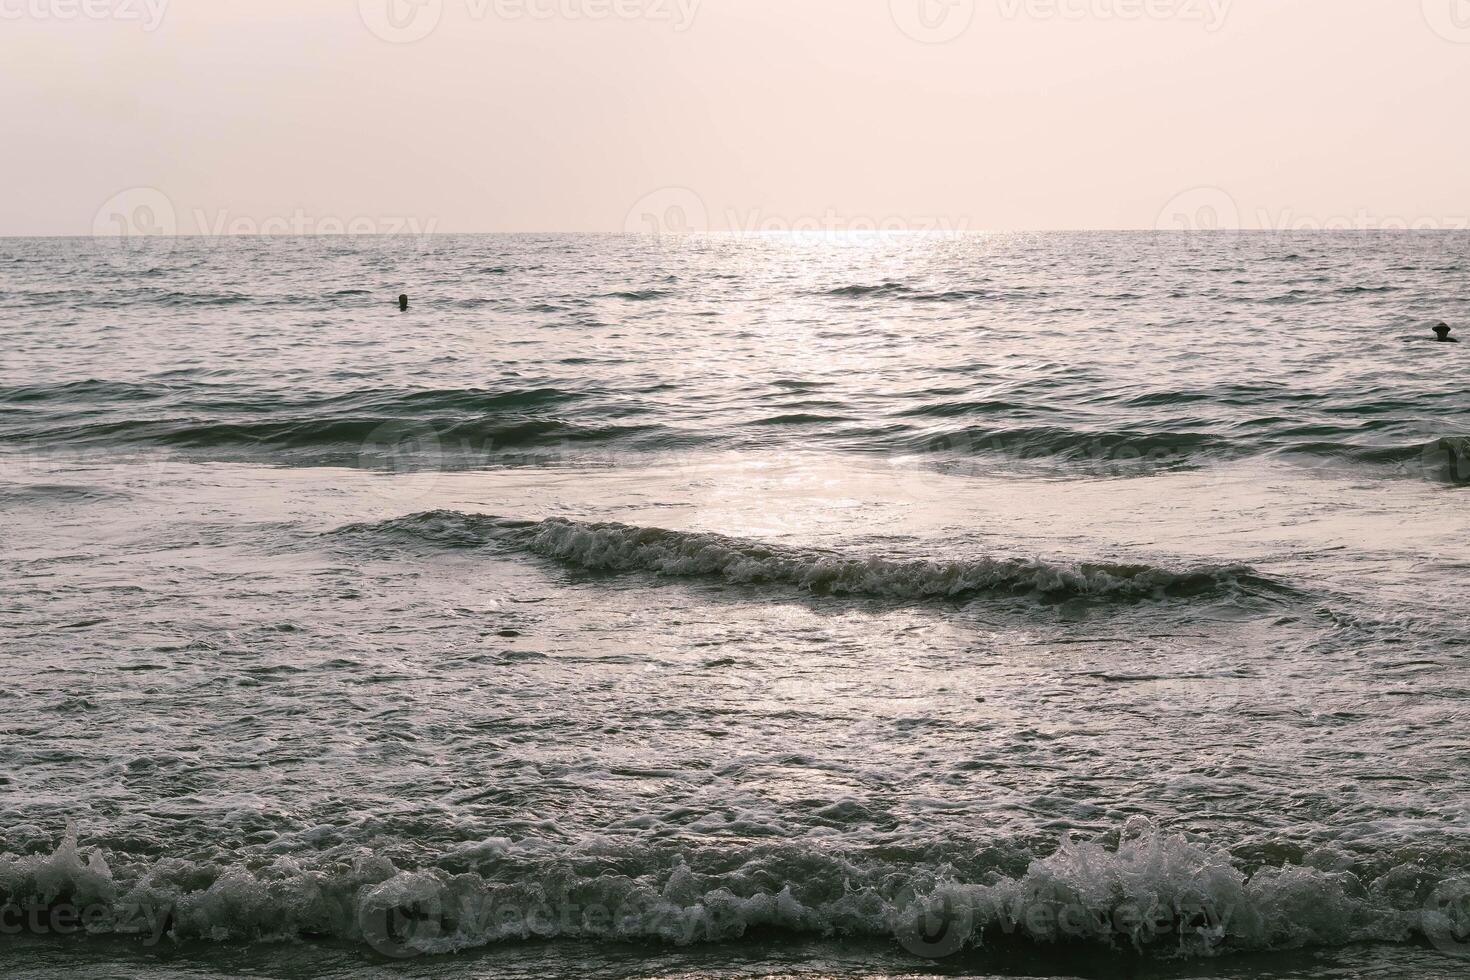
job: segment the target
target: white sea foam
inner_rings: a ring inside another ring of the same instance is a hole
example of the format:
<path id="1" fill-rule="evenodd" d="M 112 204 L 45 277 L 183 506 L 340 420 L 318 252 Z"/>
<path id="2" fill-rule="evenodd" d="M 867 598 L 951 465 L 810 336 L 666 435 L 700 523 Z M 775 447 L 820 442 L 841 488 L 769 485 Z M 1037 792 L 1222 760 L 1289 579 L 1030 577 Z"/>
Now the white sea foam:
<path id="1" fill-rule="evenodd" d="M 1043 947 L 1066 941 L 1175 957 L 1427 937 L 1451 954 L 1470 923 L 1465 904 L 1441 900 L 1453 878 L 1418 864 L 1397 867 L 1376 879 L 1302 866 L 1264 867 L 1247 874 L 1226 851 L 1161 832 L 1136 817 L 1113 845 L 1069 840 L 1013 878 L 996 869 L 966 881 L 951 866 L 907 865 L 796 845 L 743 853 L 643 854 L 645 868 L 622 874 L 596 853 L 557 853 L 540 844 L 498 841 L 444 855 L 438 865 L 402 870 L 383 857 L 360 853 L 351 862 L 325 856 L 317 863 L 282 857 L 269 864 L 213 866 L 170 858 L 149 865 L 118 861 L 131 870 L 115 874 L 98 850 L 83 855 L 70 835 L 52 856 L 0 856 L 0 903 L 100 903 L 108 914 L 96 918 L 95 932 L 145 933 L 148 922 L 173 939 L 280 941 L 306 936 L 362 941 L 393 957 L 445 953 L 522 939 L 649 940 L 681 945 L 737 939 L 757 930 L 806 935 L 891 938 L 917 955 L 939 958 L 967 948 L 1019 942 Z"/>

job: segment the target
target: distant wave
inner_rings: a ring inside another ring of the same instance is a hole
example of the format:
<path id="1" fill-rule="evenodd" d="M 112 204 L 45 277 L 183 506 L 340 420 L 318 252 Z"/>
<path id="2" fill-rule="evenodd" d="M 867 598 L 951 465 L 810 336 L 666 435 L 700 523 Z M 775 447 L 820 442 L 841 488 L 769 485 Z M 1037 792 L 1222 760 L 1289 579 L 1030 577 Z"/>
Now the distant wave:
<path id="1" fill-rule="evenodd" d="M 701 437 L 645 421 L 636 405 L 623 401 L 568 417 L 571 407 L 597 399 L 593 393 L 543 387 L 500 389 L 371 389 L 314 397 L 258 392 L 226 386 L 81 381 L 68 383 L 0 388 L 0 437 L 38 444 L 64 442 L 116 447 L 146 445 L 195 450 L 226 449 L 363 451 L 419 449 L 450 454 L 467 448 L 474 452 L 572 442 L 630 441 L 649 448 L 696 445 Z M 6 406 L 55 406 L 53 411 L 6 412 Z M 101 410 L 77 411 L 92 405 Z"/>
<path id="2" fill-rule="evenodd" d="M 912 288 L 893 281 L 875 285 L 852 285 L 830 289 L 826 295 L 838 297 L 852 298 L 869 296 L 898 295 L 908 294 L 913 292 Z"/>
<path id="3" fill-rule="evenodd" d="M 127 500 L 131 495 L 125 491 L 94 485 L 60 484 L 47 484 L 39 483 L 16 486 L 0 486 L 0 504 L 28 505 L 33 504 L 70 504 L 90 502 Z"/>
<path id="4" fill-rule="evenodd" d="M 441 510 L 338 531 L 342 534 L 405 535 L 446 547 L 475 547 L 494 543 L 594 571 L 650 573 L 670 577 L 710 576 L 741 584 L 781 586 L 820 595 L 857 596 L 921 600 L 963 599 L 987 593 L 1033 593 L 1050 598 L 1093 597 L 1128 599 L 1188 596 L 1228 591 L 1257 592 L 1286 590 L 1247 567 L 1209 565 L 1174 570 L 1146 564 L 1099 563 L 1059 564 L 1037 559 L 980 557 L 967 559 L 905 560 L 787 548 L 709 533 L 677 531 L 612 523 L 586 523 L 559 518 L 533 523 Z"/>
<path id="5" fill-rule="evenodd" d="M 636 302 L 641 301 L 647 301 L 667 297 L 673 295 L 670 291 L 655 289 L 621 291 L 605 294 L 605 298 L 613 298 Z"/>
<path id="6" fill-rule="evenodd" d="M 1406 476 L 1457 482 L 1470 481 L 1470 439 L 1457 435 L 1397 444 L 1369 444 L 1355 440 L 1377 430 L 1388 436 L 1402 424 L 1388 419 L 1348 424 L 1303 425 L 1289 419 L 1262 419 L 1251 437 L 1210 430 L 1224 427 L 1202 422 L 1197 430 L 1085 430 L 1061 425 L 1001 426 L 965 425 L 929 428 L 902 425 L 880 430 L 838 430 L 845 448 L 862 451 L 888 450 L 914 454 L 940 464 L 988 456 L 1034 462 L 1063 462 L 1088 472 L 1123 475 L 1151 470 L 1197 467 L 1213 461 L 1269 456 L 1295 457 L 1306 461 L 1391 468 Z M 908 411 L 906 418 L 1018 417 L 1037 411 L 1006 401 L 937 402 Z"/>
<path id="7" fill-rule="evenodd" d="M 88 934 L 182 941 L 286 943 L 309 939 L 355 942 L 392 957 L 447 954 L 527 939 L 662 943 L 684 946 L 752 939 L 752 934 L 890 940 L 917 957 L 940 959 L 971 948 L 1023 944 L 1034 958 L 1067 945 L 1171 959 L 1371 942 L 1429 942 L 1450 953 L 1464 951 L 1470 879 L 1411 854 L 1378 856 L 1379 873 L 1326 870 L 1294 864 L 1257 866 L 1248 873 L 1227 850 L 1158 831 L 1140 817 L 1131 820 L 1113 846 L 1067 839 L 1049 856 L 983 857 L 955 867 L 800 842 L 744 847 L 623 845 L 614 852 L 592 841 L 576 850 L 499 838 L 467 843 L 407 866 L 371 851 L 290 854 L 250 862 L 177 856 L 147 857 L 83 846 L 71 832 L 52 854 L 0 855 L 0 902 L 51 907 L 63 902 L 89 910 Z"/>
<path id="8" fill-rule="evenodd" d="M 554 418 L 508 417 L 466 419 L 426 419 L 369 416 L 336 418 L 290 418 L 267 421 L 132 420 L 95 424 L 43 433 L 42 438 L 85 438 L 110 443 L 138 443 L 187 449 L 257 448 L 271 450 L 344 450 L 369 454 L 378 451 L 407 452 L 416 449 L 429 453 L 462 449 L 477 451 L 553 445 L 563 441 L 595 442 L 642 437 L 676 446 L 680 438 L 655 425 L 598 425 L 578 424 Z"/>
<path id="9" fill-rule="evenodd" d="M 1194 468 L 1220 461 L 1277 456 L 1336 465 L 1375 467 L 1433 481 L 1470 482 L 1470 443 L 1459 433 L 1416 439 L 1419 412 L 1451 417 L 1457 408 L 1448 396 L 1426 396 L 1418 401 L 1381 392 L 1352 396 L 1281 392 L 1236 383 L 1212 389 L 1128 390 L 1083 402 L 1117 406 L 1118 428 L 1074 419 L 1080 410 L 1042 387 L 976 396 L 949 384 L 893 399 L 887 412 L 828 383 L 793 379 L 753 380 L 740 392 L 744 418 L 708 417 L 703 409 L 672 416 L 655 392 L 696 393 L 680 379 L 620 391 L 592 378 L 564 384 L 513 384 L 490 388 L 425 388 L 369 387 L 335 393 L 268 390 L 223 382 L 229 372 L 178 373 L 138 382 L 89 379 L 0 386 L 0 440 L 21 444 L 80 443 L 95 447 L 259 448 L 266 450 L 344 449 L 408 435 L 448 454 L 466 446 L 477 453 L 492 445 L 512 448 L 560 441 L 616 443 L 629 450 L 768 447 L 784 430 L 799 434 L 807 449 L 904 456 L 942 468 L 962 461 L 991 458 L 1121 478 L 1162 469 Z M 790 393 L 821 388 L 822 398 L 795 400 Z"/>
<path id="10" fill-rule="evenodd" d="M 1327 297 L 1322 293 L 1318 291 L 1298 289 L 1292 289 L 1285 293 L 1263 298 L 1259 301 L 1265 304 L 1292 304 L 1325 301 Z"/>
<path id="11" fill-rule="evenodd" d="M 70 382 L 46 383 L 12 386 L 0 386 L 0 404 L 19 404 L 52 402 L 69 403 L 80 401 L 138 401 L 164 398 L 176 393 L 174 386 L 158 383 L 132 383 L 90 379 Z"/>
<path id="12" fill-rule="evenodd" d="M 761 426 L 806 426 L 853 421 L 850 417 L 818 414 L 812 413 L 789 413 L 756 420 L 750 424 Z"/>
<path id="13" fill-rule="evenodd" d="M 150 288 L 130 291 L 119 291 L 110 299 L 99 302 L 99 306 L 130 304 L 154 304 L 175 308 L 234 306 L 261 302 L 260 296 L 244 293 L 185 292 Z"/>
<path id="14" fill-rule="evenodd" d="M 1412 446 L 1387 446 L 1379 447 L 1327 442 L 1301 443 L 1283 447 L 1280 452 L 1287 455 L 1300 455 L 1328 459 L 1338 459 L 1373 465 L 1391 465 L 1409 473 L 1433 481 L 1461 484 L 1470 482 L 1470 436 L 1449 436 Z"/>
<path id="15" fill-rule="evenodd" d="M 998 453 L 1015 457 L 1127 463 L 1177 463 L 1206 453 L 1224 456 L 1244 455 L 1241 445 L 1227 436 L 1191 431 L 1093 431 L 1073 429 L 1064 426 L 964 427 L 906 433 L 895 440 L 901 450 L 942 455 L 970 456 L 988 453 Z M 922 414 L 985 414 L 1004 410 L 982 402 L 934 407 Z"/>
<path id="16" fill-rule="evenodd" d="M 835 288 L 825 291 L 824 295 L 840 298 L 849 298 L 888 297 L 901 298 L 914 302 L 961 302 L 991 296 L 987 291 L 976 289 L 956 289 L 933 292 L 921 290 L 896 282 L 886 282 L 881 284 L 869 285 L 856 284 Z"/>
<path id="17" fill-rule="evenodd" d="M 124 382 L 90 379 L 80 381 L 0 387 L 0 404 L 93 401 L 137 401 L 175 397 L 178 405 L 202 411 L 247 411 L 257 416 L 266 411 L 298 411 L 326 414 L 335 410 L 356 409 L 389 413 L 397 411 L 470 412 L 569 404 L 587 397 L 586 393 L 549 387 L 486 389 L 429 389 L 365 388 L 344 393 L 304 397 L 283 392 L 261 392 L 224 385 L 179 384 L 154 382 Z"/>

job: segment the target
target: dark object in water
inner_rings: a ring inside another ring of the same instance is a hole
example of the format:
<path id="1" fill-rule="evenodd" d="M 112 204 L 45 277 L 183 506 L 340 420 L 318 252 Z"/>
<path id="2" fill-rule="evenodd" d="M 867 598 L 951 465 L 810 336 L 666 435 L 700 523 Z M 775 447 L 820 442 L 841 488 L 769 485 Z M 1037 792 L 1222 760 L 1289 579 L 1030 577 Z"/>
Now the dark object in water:
<path id="1" fill-rule="evenodd" d="M 1449 336 L 1452 328 L 1448 325 L 1444 323 L 1440 323 L 1433 328 L 1438 342 L 1459 343 L 1458 339 Z"/>
<path id="2" fill-rule="evenodd" d="M 400 311 L 407 311 L 409 307 L 409 299 L 407 294 L 401 294 L 398 299 L 398 302 Z"/>

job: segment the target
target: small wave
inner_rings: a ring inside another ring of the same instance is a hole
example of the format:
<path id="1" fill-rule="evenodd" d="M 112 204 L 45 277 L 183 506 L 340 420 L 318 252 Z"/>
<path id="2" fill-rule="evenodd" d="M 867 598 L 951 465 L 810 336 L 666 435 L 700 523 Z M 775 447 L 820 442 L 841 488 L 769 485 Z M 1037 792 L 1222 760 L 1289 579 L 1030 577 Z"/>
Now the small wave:
<path id="1" fill-rule="evenodd" d="M 1280 453 L 1287 455 L 1299 455 L 1324 459 L 1336 459 L 1363 464 L 1394 467 L 1435 482 L 1470 483 L 1470 436 L 1448 436 L 1417 445 L 1391 446 L 1371 446 L 1325 441 L 1297 443 L 1281 448 Z"/>
<path id="2" fill-rule="evenodd" d="M 90 379 L 80 381 L 0 387 L 0 403 L 33 403 L 56 402 L 70 403 L 93 401 L 145 401 L 167 397 L 175 393 L 176 387 L 155 383 L 131 383 Z"/>
<path id="3" fill-rule="evenodd" d="M 507 449 L 547 445 L 563 441 L 582 442 L 607 441 L 660 433 L 663 427 L 648 425 L 600 425 L 578 424 L 554 418 L 502 417 L 467 419 L 404 418 L 383 416 L 290 418 L 266 422 L 239 421 L 133 420 L 92 424 L 82 429 L 49 431 L 42 437 L 158 445 L 186 449 L 210 449 L 252 447 L 280 450 L 345 449 L 370 453 L 375 449 L 403 453 L 416 446 L 428 453 L 465 447 L 475 450 Z"/>
<path id="4" fill-rule="evenodd" d="M 991 298 L 992 294 L 983 290 L 949 290 L 944 292 L 934 293 L 914 293 L 909 298 L 915 302 L 932 302 L 936 303 L 959 302 L 965 302 L 970 300 Z"/>
<path id="5" fill-rule="evenodd" d="M 337 531 L 342 534 L 406 535 L 446 547 L 478 547 L 494 543 L 592 571 L 649 573 L 670 577 L 716 577 L 739 584 L 784 586 L 813 594 L 922 600 L 965 599 L 988 593 L 1031 593 L 1050 598 L 1089 597 L 1128 599 L 1191 596 L 1226 591 L 1287 591 L 1242 565 L 1209 565 L 1174 570 L 1146 564 L 1098 563 L 1066 564 L 1035 559 L 990 557 L 942 560 L 909 560 L 780 547 L 711 533 L 678 531 L 611 523 L 587 523 L 558 518 L 533 523 L 441 510 Z"/>
<path id="6" fill-rule="evenodd" d="M 594 404 L 581 411 L 599 393 L 551 387 L 521 387 L 496 389 L 367 389 L 334 396 L 305 397 L 278 392 L 242 390 L 231 386 L 140 384 L 86 381 L 61 384 L 0 388 L 0 434 L 20 442 L 126 446 L 151 445 L 196 450 L 256 447 L 271 450 L 372 450 L 376 448 L 452 453 L 465 448 L 479 452 L 567 442 L 635 441 L 645 447 L 692 445 L 701 437 L 642 421 L 643 411 L 636 403 Z M 56 403 L 66 409 L 50 412 L 6 410 L 5 403 Z M 108 408 L 83 417 L 74 408 L 88 402 Z M 565 418 L 576 406 L 576 419 Z"/>
<path id="7" fill-rule="evenodd" d="M 271 391 L 252 392 L 197 383 L 119 382 L 92 380 L 0 388 L 0 403 L 79 402 L 131 402 L 175 398 L 177 406 L 202 413 L 248 412 L 255 416 L 264 410 L 289 411 L 325 415 L 354 412 L 388 414 L 479 412 L 572 404 L 589 396 L 583 392 L 552 387 L 485 389 L 480 388 L 432 389 L 361 389 L 340 395 L 307 396 Z"/>
<path id="8" fill-rule="evenodd" d="M 909 425 L 846 431 L 843 435 L 859 449 L 896 448 L 933 459 L 938 465 L 992 455 L 1024 462 L 1058 461 L 1116 475 L 1195 467 L 1209 461 L 1268 456 L 1298 457 L 1395 470 L 1400 474 L 1448 482 L 1470 482 L 1470 437 L 1449 436 L 1418 443 L 1375 445 L 1349 440 L 1375 433 L 1391 434 L 1406 427 L 1396 420 L 1375 418 L 1370 406 L 1353 406 L 1352 413 L 1329 410 L 1334 415 L 1356 414 L 1356 425 L 1329 423 L 1303 424 L 1284 416 L 1259 417 L 1234 424 L 1237 433 L 1255 430 L 1251 436 L 1199 431 L 1130 430 L 1090 431 L 1061 426 L 954 426 L 920 429 Z M 940 402 L 904 412 L 900 417 L 921 418 L 1023 416 L 1028 408 L 1004 402 Z M 1129 404 L 1150 407 L 1195 403 L 1202 399 L 1185 393 L 1163 393 L 1137 397 Z"/>
<path id="9" fill-rule="evenodd" d="M 927 292 L 896 282 L 887 282 L 875 285 L 852 285 L 826 290 L 823 295 L 841 298 L 894 297 L 906 299 L 913 302 L 943 303 L 952 302 L 963 302 L 975 299 L 989 298 L 992 294 L 984 290 L 974 289 L 956 289 L 937 292 Z"/>
<path id="10" fill-rule="evenodd" d="M 760 426 L 793 426 L 825 424 L 839 422 L 851 421 L 850 417 L 807 413 L 791 413 L 759 419 L 749 424 Z"/>
<path id="11" fill-rule="evenodd" d="M 1285 293 L 1264 298 L 1259 302 L 1276 305 L 1297 304 L 1323 300 L 1323 295 L 1316 291 L 1297 289 L 1293 289 Z"/>
<path id="12" fill-rule="evenodd" d="M 887 282 L 877 285 L 851 285 L 832 289 L 827 291 L 826 295 L 847 298 L 858 298 L 870 296 L 883 296 L 907 294 L 913 292 L 911 288 L 902 284 L 894 282 Z"/>
<path id="13" fill-rule="evenodd" d="M 441 389 L 361 391 L 319 403 L 326 407 L 344 405 L 390 412 L 397 410 L 436 413 L 463 412 L 471 413 L 570 404 L 586 398 L 584 393 L 556 387 L 481 389 Z"/>
<path id="14" fill-rule="evenodd" d="M 906 451 L 942 456 L 967 457 L 995 453 L 1020 459 L 1054 459 L 1089 462 L 1127 467 L 1135 465 L 1172 466 L 1190 462 L 1196 456 L 1211 454 L 1224 457 L 1244 455 L 1247 449 L 1227 436 L 1187 431 L 1088 431 L 1059 426 L 992 428 L 970 426 L 912 433 L 900 437 L 900 446 Z M 963 403 L 954 407 L 957 414 L 985 414 L 984 403 Z"/>
<path id="15" fill-rule="evenodd" d="M 937 418 L 962 417 L 976 415 L 1017 414 L 1033 411 L 1033 407 L 1018 402 L 996 399 L 931 402 L 897 413 L 898 417 L 915 418 L 932 417 Z"/>
<path id="16" fill-rule="evenodd" d="M 767 936 L 882 938 L 920 957 L 939 958 L 969 949 L 1019 944 L 1039 956 L 1064 944 L 1169 959 L 1369 942 L 1429 942 L 1447 952 L 1463 952 L 1470 914 L 1464 902 L 1470 878 L 1408 857 L 1384 870 L 1327 870 L 1295 863 L 1246 869 L 1228 850 L 1160 831 L 1136 817 L 1116 835 L 1117 845 L 1067 838 L 1049 856 L 981 857 L 944 865 L 797 842 L 744 848 L 623 846 L 612 852 L 595 842 L 573 849 L 501 838 L 471 842 L 408 865 L 367 849 L 352 855 L 304 852 L 251 862 L 170 856 L 151 858 L 82 847 L 72 830 L 52 854 L 0 855 L 0 903 L 48 908 L 63 904 L 88 909 L 87 935 L 216 942 L 290 943 L 308 939 L 358 943 L 392 957 L 449 954 L 515 941 L 654 942 L 686 947 Z"/>
<path id="17" fill-rule="evenodd" d="M 604 294 L 602 298 L 611 298 L 634 302 L 649 301 L 667 297 L 672 295 L 670 291 L 657 289 L 647 289 L 645 290 L 620 291 Z"/>
<path id="18" fill-rule="evenodd" d="M 126 297 L 126 303 L 141 302 L 151 302 L 170 307 L 205 307 L 232 306 L 255 302 L 257 298 L 249 294 L 239 293 L 192 293 L 151 289 L 137 292 L 133 295 Z"/>
<path id="19" fill-rule="evenodd" d="M 21 505 L 36 504 L 46 505 L 60 503 L 73 503 L 127 500 L 131 495 L 123 491 L 92 485 L 60 484 L 32 484 L 18 487 L 0 487 L 0 503 Z"/>

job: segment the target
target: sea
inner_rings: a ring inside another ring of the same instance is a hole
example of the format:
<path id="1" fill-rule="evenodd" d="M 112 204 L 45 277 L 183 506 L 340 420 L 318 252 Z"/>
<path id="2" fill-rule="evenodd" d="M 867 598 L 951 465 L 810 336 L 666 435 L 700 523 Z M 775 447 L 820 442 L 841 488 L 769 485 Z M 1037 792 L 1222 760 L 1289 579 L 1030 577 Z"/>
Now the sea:
<path id="1" fill-rule="evenodd" d="M 533 235 L 0 239 L 0 974 L 17 977 L 631 977 L 1464 978 L 1470 961 L 1470 346 L 1432 342 L 1441 319 L 1470 337 L 1470 232 L 1014 234 Z"/>

